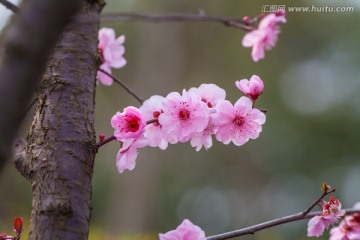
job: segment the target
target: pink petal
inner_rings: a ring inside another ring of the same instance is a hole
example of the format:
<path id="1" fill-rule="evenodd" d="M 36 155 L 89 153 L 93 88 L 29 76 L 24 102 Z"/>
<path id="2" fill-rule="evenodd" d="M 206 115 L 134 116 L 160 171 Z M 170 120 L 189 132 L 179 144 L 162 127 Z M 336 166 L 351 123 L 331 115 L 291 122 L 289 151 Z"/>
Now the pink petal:
<path id="1" fill-rule="evenodd" d="M 258 30 L 254 30 L 244 35 L 242 42 L 242 45 L 245 47 L 252 47 L 256 44 L 263 39 L 264 35 L 263 32 L 262 32 Z"/>
<path id="2" fill-rule="evenodd" d="M 324 231 L 326 226 L 325 225 L 325 220 L 321 217 L 323 216 L 314 216 L 308 223 L 308 228 L 307 235 L 308 237 L 312 237 L 314 236 L 318 237 L 322 235 Z"/>
<path id="3" fill-rule="evenodd" d="M 126 38 L 125 35 L 120 35 L 116 40 L 117 44 L 120 45 L 124 44 Z"/>
<path id="4" fill-rule="evenodd" d="M 113 79 L 104 73 L 100 71 L 97 72 L 97 77 L 101 84 L 108 86 L 112 85 L 113 81 Z M 100 66 L 100 70 L 101 69 L 105 71 L 110 74 L 112 73 L 111 69 L 109 65 L 105 63 L 104 63 Z"/>
<path id="5" fill-rule="evenodd" d="M 244 93 L 244 94 L 248 95 L 250 92 L 249 84 L 250 84 L 249 80 L 245 79 L 241 79 L 243 80 L 236 81 L 235 83 L 238 89 Z"/>
<path id="6" fill-rule="evenodd" d="M 115 40 L 115 31 L 113 29 L 109 28 L 101 28 L 99 31 L 99 41 L 98 48 L 103 49 L 109 44 Z"/>
<path id="7" fill-rule="evenodd" d="M 112 66 L 110 67 L 116 68 L 120 68 L 124 67 L 127 63 L 126 59 L 122 58 L 114 60 L 113 60 L 110 65 Z"/>
<path id="8" fill-rule="evenodd" d="M 253 46 L 251 55 L 254 62 L 257 62 L 265 57 L 265 45 L 263 41 L 260 41 L 258 42 Z"/>

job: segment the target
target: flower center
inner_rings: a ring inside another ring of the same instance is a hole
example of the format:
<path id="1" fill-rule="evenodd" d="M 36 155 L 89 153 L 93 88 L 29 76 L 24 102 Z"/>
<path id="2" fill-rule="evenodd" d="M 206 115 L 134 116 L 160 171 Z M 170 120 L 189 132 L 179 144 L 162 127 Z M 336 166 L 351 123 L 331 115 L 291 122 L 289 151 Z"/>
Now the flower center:
<path id="1" fill-rule="evenodd" d="M 236 125 L 241 126 L 244 122 L 243 118 L 238 116 L 234 119 L 233 123 Z"/>
<path id="2" fill-rule="evenodd" d="M 333 214 L 337 214 L 338 212 L 338 206 L 337 206 L 333 204 L 331 204 L 329 208 L 329 211 Z"/>
<path id="3" fill-rule="evenodd" d="M 180 120 L 185 120 L 189 119 L 190 115 L 189 111 L 185 109 L 183 109 L 179 111 L 179 116 Z"/>
<path id="4" fill-rule="evenodd" d="M 135 132 L 139 129 L 139 125 L 140 126 L 138 121 L 136 120 L 131 120 L 129 121 L 128 122 L 128 128 L 129 128 L 131 132 Z"/>

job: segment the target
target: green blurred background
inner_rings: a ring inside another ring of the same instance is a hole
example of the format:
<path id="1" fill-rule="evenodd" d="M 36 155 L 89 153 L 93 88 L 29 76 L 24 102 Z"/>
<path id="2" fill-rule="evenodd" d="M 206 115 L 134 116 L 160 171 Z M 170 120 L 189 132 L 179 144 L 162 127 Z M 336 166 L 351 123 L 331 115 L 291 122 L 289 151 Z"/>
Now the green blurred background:
<path id="1" fill-rule="evenodd" d="M 179 91 L 205 83 L 215 83 L 226 90 L 228 99 L 234 103 L 241 95 L 233 82 L 258 74 L 265 82 L 265 92 L 256 103 L 258 107 L 268 109 L 267 120 L 259 139 L 251 141 L 241 147 L 215 142 L 211 149 L 197 152 L 188 143 L 172 145 L 165 151 L 155 148 L 141 149 L 135 170 L 119 174 L 115 166 L 115 159 L 119 146 L 115 141 L 101 148 L 96 158 L 93 185 L 93 209 L 90 239 L 157 239 L 157 234 L 175 228 L 185 217 L 200 226 L 210 235 L 244 227 L 303 210 L 319 196 L 321 184 L 325 181 L 337 189 L 336 196 L 340 198 L 344 207 L 352 207 L 355 202 L 360 201 L 360 101 L 360 22 L 360 1 L 299 1 L 203 0 L 191 1 L 169 0 L 110 0 L 104 9 L 106 13 L 121 11 L 158 14 L 181 13 L 198 13 L 200 9 L 211 15 L 241 17 L 246 15 L 254 16 L 260 13 L 263 5 L 310 6 L 354 6 L 354 12 L 334 13 L 287 13 L 287 23 L 282 25 L 282 30 L 276 47 L 267 53 L 264 60 L 254 64 L 250 56 L 251 49 L 242 47 L 241 42 L 245 32 L 214 23 L 193 23 L 102 22 L 102 26 L 115 28 L 118 35 L 126 34 L 126 52 L 127 66 L 113 72 L 144 98 L 156 94 L 165 96 L 172 91 Z M 0 186 L 2 197 L 0 203 L 0 232 L 10 232 L 13 218 L 21 215 L 28 223 L 31 206 L 31 188 L 10 163 L 0 176 Z M 117 85 L 108 88 L 99 84 L 96 99 L 96 134 L 112 135 L 110 119 L 114 113 L 129 105 L 138 106 L 138 102 Z M 273 228 L 241 239 L 306 239 L 306 220 Z M 24 134 L 29 124 L 24 125 Z"/>

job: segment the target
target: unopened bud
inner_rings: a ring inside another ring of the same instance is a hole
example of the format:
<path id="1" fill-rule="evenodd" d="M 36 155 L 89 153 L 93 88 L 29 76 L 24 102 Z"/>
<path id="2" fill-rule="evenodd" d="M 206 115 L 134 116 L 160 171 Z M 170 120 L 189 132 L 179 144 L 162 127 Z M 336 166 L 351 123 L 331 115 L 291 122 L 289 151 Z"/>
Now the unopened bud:
<path id="1" fill-rule="evenodd" d="M 330 187 L 326 182 L 323 182 L 321 190 L 324 194 L 325 193 L 332 189 L 331 185 Z"/>
<path id="2" fill-rule="evenodd" d="M 17 236 L 19 236 L 21 234 L 23 226 L 23 219 L 20 217 L 16 217 L 14 221 L 14 230 Z"/>
<path id="3" fill-rule="evenodd" d="M 104 134 L 100 134 L 99 136 L 99 140 L 102 141 L 104 140 L 105 136 Z"/>
<path id="4" fill-rule="evenodd" d="M 251 20 L 252 19 L 248 16 L 244 16 L 242 19 L 242 20 L 245 24 L 249 24 Z"/>

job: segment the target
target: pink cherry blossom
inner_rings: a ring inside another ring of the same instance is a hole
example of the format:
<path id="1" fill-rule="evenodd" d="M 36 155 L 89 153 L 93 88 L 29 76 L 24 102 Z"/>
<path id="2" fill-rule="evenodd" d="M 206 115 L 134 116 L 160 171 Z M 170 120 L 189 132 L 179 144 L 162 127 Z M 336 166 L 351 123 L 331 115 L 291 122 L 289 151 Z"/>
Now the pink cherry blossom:
<path id="1" fill-rule="evenodd" d="M 144 136 L 149 139 L 149 146 L 154 147 L 158 147 L 163 150 L 167 149 L 168 143 L 166 137 L 163 133 L 161 129 L 161 124 L 160 126 L 159 122 L 155 122 L 151 124 L 148 124 L 145 128 Z M 149 121 L 155 119 L 159 117 L 162 111 L 162 103 L 165 98 L 161 96 L 155 95 L 146 100 L 140 108 L 140 110 L 143 114 L 145 120 Z"/>
<path id="2" fill-rule="evenodd" d="M 350 222 L 351 216 L 347 217 L 345 217 L 345 220 L 340 223 L 339 226 L 335 227 L 330 230 L 330 236 L 329 240 L 359 240 L 360 238 L 360 218 L 357 223 L 358 224 L 354 224 Z"/>
<path id="3" fill-rule="evenodd" d="M 250 96 L 255 102 L 257 99 L 262 93 L 264 89 L 264 85 L 262 80 L 261 80 L 259 76 L 255 75 L 253 75 L 250 79 L 250 81 L 246 79 L 243 79 L 235 82 L 236 85 L 238 89 L 242 91 L 244 94 Z"/>
<path id="4" fill-rule="evenodd" d="M 340 201 L 332 196 L 331 196 L 328 202 L 324 202 L 322 208 L 322 212 L 320 216 L 316 216 L 311 219 L 310 220 L 308 224 L 308 229 L 307 236 L 310 237 L 314 236 L 318 237 L 322 235 L 325 229 L 329 228 L 329 226 L 337 222 L 338 222 L 339 218 L 343 216 L 345 214 L 345 210 L 342 210 Z"/>
<path id="5" fill-rule="evenodd" d="M 202 84 L 197 88 L 191 88 L 189 91 L 190 93 L 194 93 L 199 95 L 201 99 L 201 100 L 207 104 L 209 108 L 211 108 L 215 107 L 217 103 L 221 100 L 225 100 L 226 94 L 225 90 L 221 88 L 214 84 Z"/>
<path id="6" fill-rule="evenodd" d="M 162 240 L 206 240 L 206 237 L 204 231 L 199 227 L 195 225 L 190 221 L 186 219 L 174 230 L 172 230 L 164 234 L 159 234 L 159 239 Z"/>
<path id="7" fill-rule="evenodd" d="M 167 95 L 165 99 L 162 103 L 162 107 L 163 113 L 161 113 L 158 120 L 162 127 L 163 132 L 166 136 L 170 143 L 176 143 L 177 140 L 181 142 L 187 141 L 191 138 L 194 133 L 199 133 L 203 131 L 208 125 L 209 117 L 209 109 L 206 103 L 203 102 L 198 94 L 191 93 L 184 90 L 182 95 L 176 92 L 173 92 Z"/>
<path id="8" fill-rule="evenodd" d="M 110 28 L 103 28 L 99 30 L 99 35 L 98 37 L 99 41 L 98 48 L 100 53 L 102 57 L 103 63 L 99 68 L 111 74 L 111 68 L 121 68 L 126 65 L 126 61 L 123 56 L 125 52 L 125 48 L 123 45 L 125 41 L 125 37 L 126 36 L 122 35 L 115 39 L 115 31 Z M 111 85 L 113 80 L 105 74 L 98 71 L 97 77 L 102 84 L 107 85 Z"/>
<path id="9" fill-rule="evenodd" d="M 242 43 L 243 47 L 252 47 L 252 59 L 256 62 L 264 58 L 265 54 L 265 50 L 269 50 L 274 47 L 277 41 L 277 37 L 280 32 L 280 28 L 276 25 L 281 22 L 286 23 L 285 14 L 280 14 L 270 13 L 260 21 L 259 25 L 257 29 L 247 33 L 244 37 Z"/>
<path id="10" fill-rule="evenodd" d="M 134 107 L 130 106 L 130 107 L 125 108 L 123 112 L 122 113 L 118 112 L 112 117 L 111 122 L 112 127 L 115 129 L 114 134 L 114 135 L 118 141 L 122 141 L 134 138 L 138 138 L 139 137 L 143 134 L 145 126 L 146 126 L 146 122 L 141 113 L 140 110 Z"/>
<path id="11" fill-rule="evenodd" d="M 345 217 L 343 221 L 338 225 L 340 226 L 335 227 L 330 230 L 330 239 L 328 240 L 359 240 L 360 238 L 360 213 L 356 213 Z M 354 209 L 360 209 L 360 206 L 358 202 L 354 207 Z"/>
<path id="12" fill-rule="evenodd" d="M 136 159 L 138 155 L 138 151 L 137 150 L 144 147 L 148 145 L 148 139 L 144 138 L 145 137 L 141 137 L 137 139 L 131 139 L 123 141 L 120 149 L 117 155 L 116 160 L 116 165 L 120 174 L 121 173 L 126 169 L 131 170 L 133 170 L 136 164 Z"/>
<path id="13" fill-rule="evenodd" d="M 192 147 L 196 147 L 196 151 L 200 151 L 203 146 L 206 150 L 209 149 L 212 145 L 212 135 L 216 133 L 217 129 L 217 126 L 214 125 L 213 121 L 211 116 L 210 116 L 208 125 L 204 130 L 203 132 L 199 133 L 195 133 L 192 137 L 190 142 Z"/>
<path id="14" fill-rule="evenodd" d="M 326 219 L 330 220 L 333 222 L 337 222 L 339 218 L 343 216 L 345 214 L 345 210 L 342 210 L 341 207 L 342 207 L 340 201 L 332 196 L 331 196 L 328 202 L 324 202 L 323 206 L 322 207 L 322 216 Z"/>
<path id="15" fill-rule="evenodd" d="M 218 128 L 216 135 L 216 139 L 224 143 L 224 144 L 228 144 L 232 141 L 235 145 L 239 146 L 244 144 L 250 139 L 256 139 L 259 135 L 262 130 L 262 126 L 266 120 L 266 115 L 259 110 L 252 107 L 252 103 L 250 99 L 246 97 L 242 97 L 233 105 L 229 101 L 225 100 L 219 102 L 216 107 L 216 113 L 214 116 L 214 123 Z"/>

